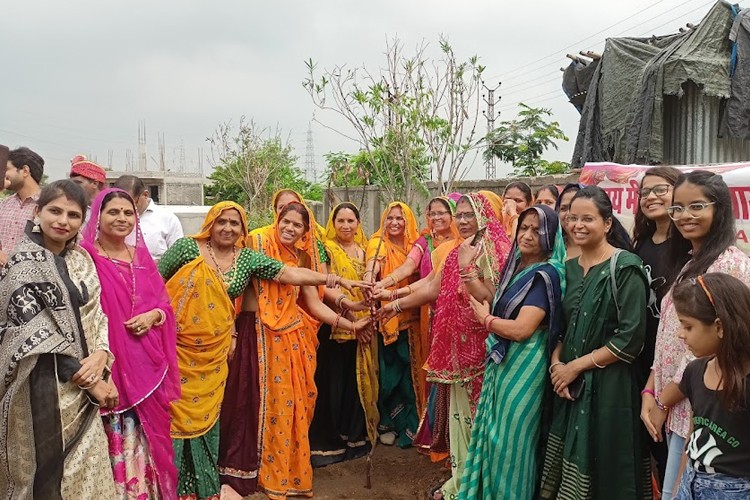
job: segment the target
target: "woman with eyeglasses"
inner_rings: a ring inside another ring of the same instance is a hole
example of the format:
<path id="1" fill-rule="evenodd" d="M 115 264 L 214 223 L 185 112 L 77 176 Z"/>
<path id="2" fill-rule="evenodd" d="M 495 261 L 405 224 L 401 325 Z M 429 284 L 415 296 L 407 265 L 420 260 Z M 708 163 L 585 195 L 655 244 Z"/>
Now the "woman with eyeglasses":
<path id="1" fill-rule="evenodd" d="M 654 357 L 654 347 L 659 321 L 658 307 L 672 283 L 667 281 L 668 274 L 673 277 L 688 259 L 689 255 L 685 252 L 678 261 L 668 259 L 667 252 L 672 222 L 667 211 L 672 202 L 673 187 L 682 172 L 676 168 L 668 166 L 657 166 L 648 169 L 641 180 L 639 194 L 639 203 L 635 217 L 633 236 L 635 252 L 650 269 L 652 281 L 651 286 L 657 297 L 656 308 L 647 315 L 646 338 L 643 351 L 637 361 L 643 385 L 649 376 Z M 659 486 L 663 484 L 667 453 L 666 442 L 650 442 L 650 449 L 657 466 Z"/>
<path id="2" fill-rule="evenodd" d="M 411 447 L 419 422 L 417 402 L 423 400 L 423 387 L 418 383 L 420 370 L 424 360 L 418 336 L 419 311 L 403 311 L 387 321 L 380 321 L 378 338 L 379 380 L 378 408 L 380 413 L 380 441 L 386 445 L 396 444 L 401 448 Z M 370 238 L 366 253 L 366 265 L 363 279 L 368 282 L 373 276 L 385 278 L 405 262 L 418 236 L 418 226 L 412 211 L 405 203 L 396 201 L 389 204 L 382 214 L 379 229 Z M 402 277 L 396 286 L 408 288 L 415 280 L 413 275 Z M 390 299 L 397 300 L 395 295 Z"/>
<path id="3" fill-rule="evenodd" d="M 573 197 L 579 191 L 585 186 L 579 183 L 570 183 L 564 187 L 556 201 L 555 209 L 557 213 L 563 229 L 563 237 L 565 242 L 567 259 L 577 258 L 581 253 L 581 249 L 574 242 L 572 236 L 568 234 L 567 217 Z"/>
<path id="4" fill-rule="evenodd" d="M 730 191 L 721 176 L 707 171 L 697 170 L 679 176 L 675 184 L 672 204 L 667 211 L 677 230 L 671 237 L 668 257 L 671 262 L 676 262 L 688 251 L 692 251 L 691 258 L 680 271 L 675 271 L 675 284 L 706 273 L 717 272 L 729 274 L 750 285 L 750 259 L 735 246 L 736 232 Z M 670 400 L 678 389 L 686 365 L 694 359 L 683 341 L 678 337 L 681 327 L 675 308 L 671 289 L 663 299 L 660 320 L 656 338 L 654 358 L 651 374 L 642 393 L 641 418 L 654 441 L 667 440 L 668 452 L 662 496 L 665 500 L 671 499 L 676 491 L 675 485 L 680 479 L 679 469 L 686 439 L 690 431 L 691 421 L 691 409 L 688 401 L 684 400 L 670 408 L 660 403 L 664 399 Z M 666 436 L 662 434 L 662 427 L 665 423 Z"/>
<path id="5" fill-rule="evenodd" d="M 447 245 L 453 248 L 462 241 L 458 232 L 454 218 L 456 203 L 461 195 L 457 193 L 452 193 L 446 196 L 439 196 L 428 201 L 426 217 L 427 226 L 416 241 L 405 262 L 400 266 L 375 284 L 374 291 L 376 295 L 394 299 L 408 291 L 413 291 L 424 285 L 433 268 L 442 264 L 435 260 L 437 256 L 448 254 L 433 252 L 436 248 Z M 413 444 L 425 453 L 429 451 L 434 462 L 448 457 L 448 446 L 447 425 L 438 425 L 438 433 L 433 435 L 434 421 L 447 421 L 448 403 L 447 398 L 439 398 L 436 388 L 425 381 L 425 370 L 417 370 L 418 383 L 425 389 L 423 395 L 428 401 L 417 401 L 420 422 L 418 432 Z M 424 356 L 429 351 L 430 339 L 430 331 L 433 303 L 422 305 L 420 312 L 419 342 Z M 418 271 L 419 281 L 410 285 L 408 289 L 399 291 L 393 288 L 403 277 L 410 276 Z"/>
<path id="6" fill-rule="evenodd" d="M 640 423 L 640 385 L 635 361 L 642 349 L 645 336 L 648 281 L 641 259 L 631 252 L 627 235 L 614 215 L 610 198 L 598 186 L 589 186 L 580 190 L 573 198 L 568 215 L 568 230 L 574 241 L 582 250 L 581 256 L 566 261 L 566 295 L 563 301 L 566 330 L 553 352 L 548 370 L 555 393 L 552 422 L 547 444 L 539 496 L 546 499 L 592 499 L 613 498 L 639 500 L 651 498 L 648 438 Z"/>

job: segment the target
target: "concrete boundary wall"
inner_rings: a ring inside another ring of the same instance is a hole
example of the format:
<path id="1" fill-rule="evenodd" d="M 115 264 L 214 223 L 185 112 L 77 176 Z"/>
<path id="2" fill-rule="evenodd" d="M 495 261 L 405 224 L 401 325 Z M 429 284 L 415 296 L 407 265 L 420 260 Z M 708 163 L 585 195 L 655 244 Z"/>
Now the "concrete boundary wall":
<path id="1" fill-rule="evenodd" d="M 374 232 L 379 225 L 382 212 L 390 200 L 383 199 L 384 195 L 381 188 L 377 186 L 365 186 L 367 187 L 343 188 L 338 187 L 324 192 L 324 202 L 312 202 L 311 207 L 319 223 L 325 225 L 332 207 L 343 201 L 349 201 L 360 207 L 362 221 L 365 232 L 368 236 Z M 533 177 L 523 177 L 486 180 L 468 180 L 455 183 L 454 190 L 461 193 L 466 193 L 487 190 L 502 195 L 506 185 L 514 181 L 523 181 L 530 185 L 534 193 L 542 185 L 553 184 L 563 186 L 568 183 L 577 182 L 580 172 L 575 172 L 570 174 Z M 426 185 L 430 196 L 422 196 L 411 206 L 417 217 L 420 229 L 426 225 L 425 217 L 426 205 L 429 200 L 441 192 L 437 183 L 431 182 Z"/>

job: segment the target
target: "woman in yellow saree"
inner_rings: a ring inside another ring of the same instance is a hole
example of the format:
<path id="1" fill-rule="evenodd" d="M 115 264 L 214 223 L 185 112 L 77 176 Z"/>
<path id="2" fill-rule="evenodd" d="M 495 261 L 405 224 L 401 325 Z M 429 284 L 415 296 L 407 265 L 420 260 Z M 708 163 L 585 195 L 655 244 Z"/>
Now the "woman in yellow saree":
<path id="1" fill-rule="evenodd" d="M 258 487 L 271 499 L 282 499 L 288 496 L 312 496 L 312 472 L 308 434 L 314 411 L 317 391 L 314 381 L 316 365 L 317 331 L 321 321 L 352 332 L 361 331 L 370 323 L 367 317 L 354 323 L 329 309 L 322 301 L 324 288 L 307 286 L 297 287 L 275 282 L 255 282 L 254 284 L 257 295 L 258 318 L 256 322 L 259 360 L 260 414 Z M 300 203 L 292 201 L 284 206 L 278 213 L 274 224 L 251 234 L 251 245 L 264 255 L 283 262 L 286 270 L 307 268 L 315 271 L 320 268 L 320 256 L 314 231 L 315 221 L 308 208 Z M 329 279 L 325 286 L 332 289 L 337 283 Z M 350 281 L 340 278 L 342 286 Z"/>
<path id="2" fill-rule="evenodd" d="M 377 340 L 372 334 L 372 329 L 368 328 L 359 335 L 340 329 L 331 330 L 327 325 L 322 325 L 318 333 L 319 346 L 317 352 L 318 360 L 315 381 L 318 388 L 318 397 L 310 430 L 310 437 L 313 468 L 363 456 L 377 437 L 377 427 L 379 416 L 377 409 L 378 382 L 377 377 Z M 354 280 L 361 280 L 365 270 L 365 256 L 367 241 L 361 226 L 359 211 L 353 204 L 345 202 L 334 207 L 326 226 L 326 238 L 325 247 L 329 256 L 331 273 Z M 351 302 L 362 302 L 364 298 L 361 290 L 357 289 L 351 292 L 344 292 Z M 350 312 L 351 317 L 359 319 L 369 315 L 368 311 Z"/>
<path id="3" fill-rule="evenodd" d="M 418 381 L 422 378 L 420 373 L 424 358 L 419 331 L 419 311 L 404 311 L 386 322 L 381 322 L 379 341 L 379 383 L 380 441 L 388 445 L 397 444 L 401 447 L 411 446 L 419 424 L 418 416 L 425 398 L 425 386 Z M 405 262 L 414 243 L 419 237 L 417 222 L 410 208 L 404 202 L 391 202 L 382 213 L 379 230 L 373 234 L 368 244 L 365 279 L 370 279 L 372 275 L 383 277 L 388 276 Z M 416 274 L 402 279 L 396 286 L 407 287 L 416 280 Z"/>
<path id="4" fill-rule="evenodd" d="M 303 285 L 322 285 L 329 280 L 351 287 L 347 281 L 302 269 L 287 269 L 282 262 L 246 248 L 247 221 L 244 209 L 234 202 L 220 202 L 210 209 L 199 234 L 178 240 L 164 255 L 159 264 L 159 270 L 165 280 L 177 323 L 177 352 L 182 398 L 173 404 L 171 431 L 178 470 L 178 496 L 182 499 L 218 499 L 221 491 L 217 466 L 220 430 L 218 422 L 228 371 L 227 361 L 232 359 L 237 340 L 234 324 L 235 318 L 234 300 L 244 291 L 252 275 L 272 287 L 276 282 Z M 250 476 L 258 471 L 247 471 Z"/>

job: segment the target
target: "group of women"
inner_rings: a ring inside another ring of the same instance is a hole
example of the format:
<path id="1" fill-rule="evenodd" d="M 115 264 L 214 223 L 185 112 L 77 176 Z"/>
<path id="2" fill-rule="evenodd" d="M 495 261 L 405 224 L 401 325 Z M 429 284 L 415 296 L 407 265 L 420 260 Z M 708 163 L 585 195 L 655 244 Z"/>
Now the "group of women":
<path id="1" fill-rule="evenodd" d="M 324 229 L 297 193 L 285 189 L 273 196 L 274 224 L 250 231 L 244 209 L 231 201 L 212 206 L 199 233 L 175 242 L 156 266 L 143 243 L 134 202 L 124 190 L 106 189 L 93 201 L 88 224 L 85 196 L 76 184 L 60 180 L 44 187 L 26 236 L 0 274 L 0 365 L 6 373 L 0 394 L 3 428 L 0 437 L 0 488 L 7 498 L 239 498 L 259 490 L 272 499 L 313 495 L 313 468 L 366 455 L 376 443 L 417 448 L 437 462 L 447 458 L 452 477 L 429 493 L 429 498 L 651 498 L 654 475 L 664 498 L 670 498 L 682 474 L 681 459 L 690 428 L 690 407 L 678 387 L 691 354 L 678 337 L 680 325 L 671 297 L 672 286 L 708 272 L 730 273 L 750 286 L 750 259 L 733 246 L 735 234 L 729 190 L 718 174 L 654 167 L 643 177 L 633 239 L 621 226 L 604 191 L 590 185 L 544 186 L 534 195 L 524 183 L 510 183 L 502 197 L 487 191 L 436 197 L 428 202 L 426 229 L 421 232 L 412 210 L 403 202 L 390 202 L 369 242 L 362 229 L 358 207 L 345 201 L 334 208 Z M 135 246 L 124 241 L 135 230 Z"/>

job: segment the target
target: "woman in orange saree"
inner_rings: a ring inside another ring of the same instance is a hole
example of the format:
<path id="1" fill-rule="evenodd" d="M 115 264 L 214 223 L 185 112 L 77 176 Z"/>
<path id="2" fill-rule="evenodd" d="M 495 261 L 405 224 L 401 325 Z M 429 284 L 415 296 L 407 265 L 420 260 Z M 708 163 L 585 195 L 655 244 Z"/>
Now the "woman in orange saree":
<path id="1" fill-rule="evenodd" d="M 314 378 L 316 366 L 317 331 L 321 321 L 355 333 L 369 325 L 369 317 L 354 323 L 329 309 L 322 301 L 324 293 L 323 287 L 285 285 L 279 282 L 255 282 L 258 315 L 256 323 L 259 360 L 260 412 L 258 488 L 272 499 L 282 499 L 288 496 L 312 496 L 312 471 L 308 430 L 313 417 L 317 393 Z M 254 232 L 250 237 L 253 248 L 268 257 L 283 262 L 285 269 L 306 268 L 316 271 L 320 268 L 320 256 L 314 230 L 315 219 L 307 207 L 297 202 L 290 202 L 280 210 L 273 225 Z M 337 284 L 330 278 L 325 285 L 330 288 Z"/>

